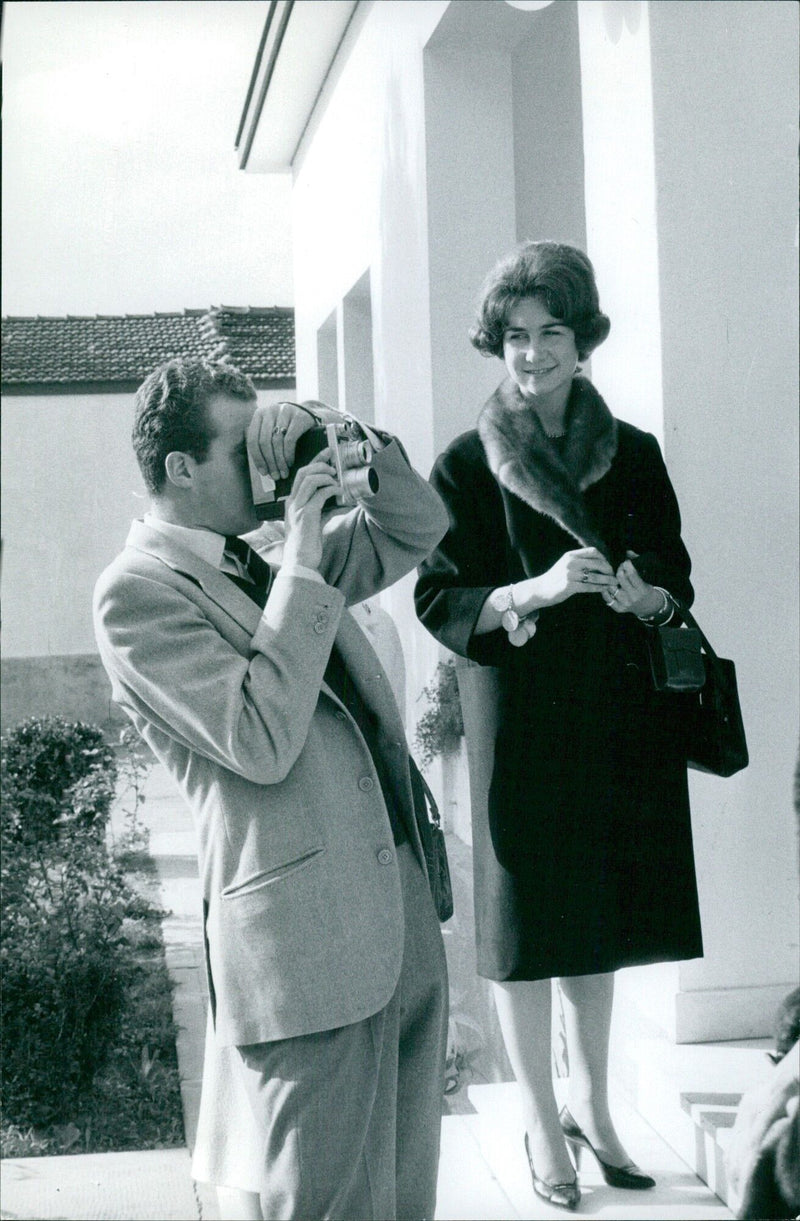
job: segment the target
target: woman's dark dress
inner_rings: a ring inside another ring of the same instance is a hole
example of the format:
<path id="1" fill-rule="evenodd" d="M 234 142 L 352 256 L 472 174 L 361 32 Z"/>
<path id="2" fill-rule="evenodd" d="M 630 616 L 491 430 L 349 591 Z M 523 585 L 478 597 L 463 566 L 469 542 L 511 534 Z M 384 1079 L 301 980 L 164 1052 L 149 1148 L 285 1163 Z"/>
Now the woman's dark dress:
<path id="1" fill-rule="evenodd" d="M 702 949 L 685 762 L 680 740 L 679 697 L 654 692 L 646 650 L 647 628 L 632 615 L 611 612 L 599 595 L 577 595 L 540 613 L 536 635 L 522 649 L 511 646 L 504 631 L 471 635 L 484 601 L 491 589 L 546 571 L 565 552 L 581 545 L 568 531 L 503 488 L 492 474 L 477 430 L 459 436 L 436 462 L 430 481 L 449 507 L 452 529 L 420 570 L 415 596 L 419 617 L 432 634 L 453 652 L 499 669 L 499 721 L 488 813 L 474 817 L 475 904 L 479 974 L 500 981 L 608 972 L 622 966 L 700 956 Z M 618 420 L 617 450 L 608 473 L 582 493 L 594 523 L 616 565 L 629 549 L 640 554 L 644 578 L 691 602 L 690 561 L 681 540 L 678 507 L 656 439 Z"/>

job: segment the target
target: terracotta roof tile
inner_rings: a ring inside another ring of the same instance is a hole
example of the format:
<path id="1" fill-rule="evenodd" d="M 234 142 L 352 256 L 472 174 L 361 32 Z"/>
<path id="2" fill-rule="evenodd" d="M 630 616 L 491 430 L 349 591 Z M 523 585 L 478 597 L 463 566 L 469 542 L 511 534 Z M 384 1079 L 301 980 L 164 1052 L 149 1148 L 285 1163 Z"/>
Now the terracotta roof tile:
<path id="1" fill-rule="evenodd" d="M 285 307 L 222 307 L 186 310 L 181 313 L 83 317 L 7 317 L 2 320 L 2 386 L 7 389 L 49 385 L 140 382 L 157 365 L 172 357 L 191 354 L 213 359 L 227 358 L 260 383 L 295 378 L 294 311 Z"/>

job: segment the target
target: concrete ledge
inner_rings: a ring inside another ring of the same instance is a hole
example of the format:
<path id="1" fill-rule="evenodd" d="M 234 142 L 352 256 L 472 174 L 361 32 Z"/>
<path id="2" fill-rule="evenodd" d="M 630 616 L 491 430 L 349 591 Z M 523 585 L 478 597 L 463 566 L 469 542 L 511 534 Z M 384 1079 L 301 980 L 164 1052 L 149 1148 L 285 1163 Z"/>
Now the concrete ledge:
<path id="1" fill-rule="evenodd" d="M 39 657 L 5 658 L 1 666 L 2 694 L 0 700 L 0 723 L 4 731 L 29 716 L 60 715 L 70 720 L 80 720 L 97 724 L 112 735 L 129 723 L 125 715 L 112 704 L 111 686 L 97 654 L 76 654 Z"/>
<path id="2" fill-rule="evenodd" d="M 776 1013 L 780 1004 L 795 985 L 791 982 L 766 985 L 678 992 L 675 999 L 676 1042 L 684 1044 L 740 1039 L 755 1039 L 769 1036 L 773 1030 Z"/>
<path id="3" fill-rule="evenodd" d="M 203 1214 L 190 1174 L 190 1159 L 186 1148 L 7 1160 L 0 1163 L 0 1185 L 2 1189 L 3 1217 L 20 1221 L 42 1221 L 71 1218 L 87 1221 L 125 1221 L 135 1217 L 139 1221 L 199 1221 Z"/>

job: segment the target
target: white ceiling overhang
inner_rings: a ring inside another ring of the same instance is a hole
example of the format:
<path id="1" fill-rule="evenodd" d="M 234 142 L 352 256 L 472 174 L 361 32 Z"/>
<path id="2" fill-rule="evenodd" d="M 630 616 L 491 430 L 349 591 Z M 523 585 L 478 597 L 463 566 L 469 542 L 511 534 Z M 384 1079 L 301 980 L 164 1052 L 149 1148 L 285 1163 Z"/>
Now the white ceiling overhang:
<path id="1" fill-rule="evenodd" d="M 271 0 L 248 91 L 236 140 L 240 168 L 253 172 L 276 172 L 290 169 L 299 145 L 358 0 Z"/>

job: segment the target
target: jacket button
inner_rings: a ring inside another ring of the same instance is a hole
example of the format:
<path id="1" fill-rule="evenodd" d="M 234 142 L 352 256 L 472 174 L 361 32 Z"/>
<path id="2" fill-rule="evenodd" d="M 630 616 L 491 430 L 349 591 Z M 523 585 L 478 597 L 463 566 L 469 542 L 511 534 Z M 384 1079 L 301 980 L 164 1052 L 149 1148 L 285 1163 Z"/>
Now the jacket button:
<path id="1" fill-rule="evenodd" d="M 391 864 L 394 858 L 392 851 L 387 848 L 383 848 L 378 852 L 377 857 L 378 863 L 384 866 Z"/>
<path id="2" fill-rule="evenodd" d="M 347 714 L 341 710 L 336 711 L 336 717 L 341 721 L 347 721 Z"/>
<path id="3" fill-rule="evenodd" d="M 324 623 L 318 621 L 313 624 L 313 629 L 316 634 L 323 634 L 326 629 Z"/>
<path id="4" fill-rule="evenodd" d="M 329 620 L 327 614 L 323 613 L 318 613 L 316 617 L 316 622 L 321 625 L 326 626 Z"/>
<path id="5" fill-rule="evenodd" d="M 364 776 L 359 779 L 358 784 L 359 789 L 364 792 L 368 792 L 372 790 L 374 786 L 374 782 L 372 778 L 368 776 Z"/>

